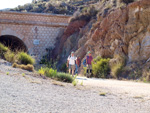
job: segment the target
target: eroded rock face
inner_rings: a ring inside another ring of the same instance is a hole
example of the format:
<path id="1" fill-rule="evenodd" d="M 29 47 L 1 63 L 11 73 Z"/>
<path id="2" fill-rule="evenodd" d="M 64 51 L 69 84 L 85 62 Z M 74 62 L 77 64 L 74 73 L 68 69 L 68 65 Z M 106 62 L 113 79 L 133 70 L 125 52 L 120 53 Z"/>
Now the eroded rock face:
<path id="1" fill-rule="evenodd" d="M 129 5 L 125 8 L 120 9 L 122 8 L 117 9 L 109 14 L 109 15 L 97 22 L 98 26 L 87 36 L 89 37 L 86 43 L 87 46 L 84 47 L 92 47 L 91 50 L 93 50 L 93 54 L 102 56 L 103 57 L 108 57 L 112 58 L 115 54 L 122 54 L 127 56 L 128 58 L 128 62 L 141 61 L 146 61 L 150 56 L 150 14 L 150 1 L 148 0 L 143 0 L 141 1 L 135 2 Z"/>
<path id="2" fill-rule="evenodd" d="M 54 50 L 53 51 L 53 56 L 56 57 L 58 55 L 62 56 L 60 55 L 64 53 L 61 52 L 63 52 L 63 48 L 66 44 L 66 42 L 68 38 L 69 37 L 75 33 L 80 31 L 80 29 L 84 27 L 87 23 L 86 21 L 82 21 L 81 20 L 77 21 L 71 22 L 67 28 L 64 33 L 56 44 L 56 46 Z"/>
<path id="3" fill-rule="evenodd" d="M 73 50 L 75 50 L 77 55 L 80 55 L 81 59 L 85 57 L 87 51 L 91 50 L 94 57 L 98 56 L 113 58 L 113 56 L 117 54 L 126 56 L 127 58 L 127 63 L 134 62 L 143 61 L 147 61 L 150 57 L 150 1 L 148 0 L 143 0 L 129 4 L 127 7 L 121 8 L 119 8 L 109 12 L 108 13 L 105 17 L 101 17 L 96 21 L 91 22 L 91 24 L 85 24 L 87 23 L 82 22 L 82 27 L 80 27 L 79 28 L 80 24 L 75 23 L 73 23 L 78 25 L 74 28 L 74 24 L 67 27 L 66 33 L 73 35 L 77 30 L 78 34 L 73 38 L 78 37 L 76 42 L 75 40 L 75 46 L 77 47 Z M 64 41 L 60 47 L 61 48 L 68 51 L 68 53 L 71 52 L 72 48 L 66 49 L 71 46 L 70 40 L 65 33 L 62 39 Z M 88 25 L 92 26 L 93 23 L 93 27 L 88 27 L 90 26 Z M 73 28 L 75 29 L 71 30 L 69 30 Z M 87 27 L 88 29 L 85 28 Z"/>

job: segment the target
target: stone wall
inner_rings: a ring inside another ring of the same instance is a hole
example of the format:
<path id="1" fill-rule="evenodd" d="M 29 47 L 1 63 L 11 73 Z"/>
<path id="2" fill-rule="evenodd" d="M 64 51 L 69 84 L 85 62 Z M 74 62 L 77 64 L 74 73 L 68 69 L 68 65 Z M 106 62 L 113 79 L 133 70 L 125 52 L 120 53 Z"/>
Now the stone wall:
<path id="1" fill-rule="evenodd" d="M 54 15 L 43 14 L 29 13 L 25 13 L 7 12 L 0 12 L 0 36 L 2 36 L 9 35 L 14 36 L 22 40 L 27 47 L 30 55 L 33 55 L 37 57 L 37 59 L 40 59 L 42 56 L 46 54 L 46 48 L 54 48 L 57 37 L 61 37 L 59 36 L 62 35 L 64 30 L 67 26 L 68 24 L 68 20 L 70 16 Z"/>

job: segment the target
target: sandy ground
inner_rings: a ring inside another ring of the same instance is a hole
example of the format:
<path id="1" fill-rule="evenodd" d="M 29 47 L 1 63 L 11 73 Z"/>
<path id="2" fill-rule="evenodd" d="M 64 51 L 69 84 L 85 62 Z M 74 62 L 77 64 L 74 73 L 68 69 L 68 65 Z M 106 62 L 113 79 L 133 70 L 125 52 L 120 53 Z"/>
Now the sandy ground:
<path id="1" fill-rule="evenodd" d="M 150 84 L 143 83 L 139 83 L 128 81 L 108 80 L 102 79 L 98 79 L 90 78 L 90 79 L 83 77 L 77 77 L 78 85 L 74 86 L 71 84 L 59 82 L 49 79 L 44 79 L 40 77 L 35 76 L 35 74 L 19 69 L 12 68 L 10 64 L 0 59 L 0 113 L 150 113 Z M 105 94 L 103 96 L 99 94 Z"/>

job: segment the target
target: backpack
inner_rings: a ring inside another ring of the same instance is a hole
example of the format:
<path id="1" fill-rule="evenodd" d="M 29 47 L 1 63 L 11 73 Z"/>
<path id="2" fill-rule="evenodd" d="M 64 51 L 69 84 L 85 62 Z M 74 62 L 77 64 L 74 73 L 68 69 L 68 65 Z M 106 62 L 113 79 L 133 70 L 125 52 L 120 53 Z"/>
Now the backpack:
<path id="1" fill-rule="evenodd" d="M 70 54 L 68 58 L 69 58 L 70 60 L 71 56 Z M 75 59 L 75 63 L 76 65 L 76 61 Z M 75 56 L 74 55 L 74 57 L 75 57 Z"/>
<path id="2" fill-rule="evenodd" d="M 84 59 L 83 62 L 83 66 L 86 67 L 86 59 Z"/>

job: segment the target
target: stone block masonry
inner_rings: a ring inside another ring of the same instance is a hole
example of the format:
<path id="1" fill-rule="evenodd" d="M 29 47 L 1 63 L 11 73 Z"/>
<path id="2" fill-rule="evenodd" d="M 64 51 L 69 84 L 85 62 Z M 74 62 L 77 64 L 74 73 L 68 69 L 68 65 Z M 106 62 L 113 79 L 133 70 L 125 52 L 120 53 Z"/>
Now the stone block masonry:
<path id="1" fill-rule="evenodd" d="M 61 37 L 59 36 L 63 34 L 63 32 L 68 25 L 68 21 L 70 17 L 71 16 L 62 15 L 42 14 L 32 13 L 28 13 L 10 12 L 0 11 L 0 39 L 1 37 L 1 36 L 10 35 L 8 36 L 13 36 L 20 39 L 24 43 L 28 50 L 28 53 L 31 55 L 36 56 L 37 60 L 39 59 L 46 54 L 46 48 L 54 48 L 57 37 Z"/>

